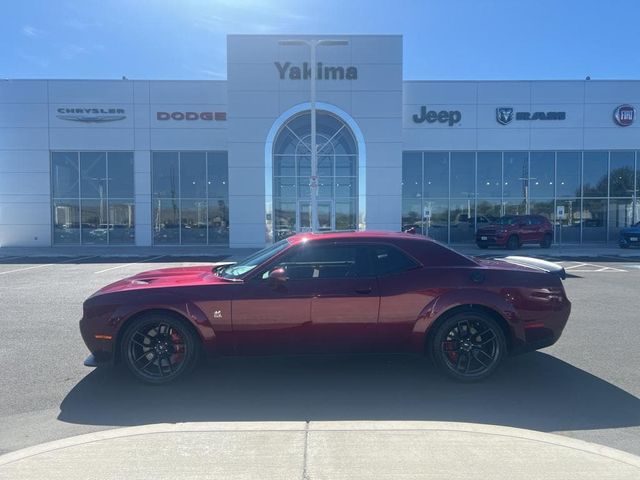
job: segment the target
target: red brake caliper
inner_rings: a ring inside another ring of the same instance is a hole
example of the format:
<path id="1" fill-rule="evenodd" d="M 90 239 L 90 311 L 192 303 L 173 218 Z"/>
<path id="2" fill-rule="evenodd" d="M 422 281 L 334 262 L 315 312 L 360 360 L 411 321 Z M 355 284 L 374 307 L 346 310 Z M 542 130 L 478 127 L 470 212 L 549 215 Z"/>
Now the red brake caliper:
<path id="1" fill-rule="evenodd" d="M 458 353 L 459 352 L 455 351 L 457 346 L 457 342 L 453 341 L 443 341 L 442 344 L 442 348 L 452 362 L 456 362 L 458 357 Z"/>
<path id="2" fill-rule="evenodd" d="M 171 358 L 172 363 L 175 364 L 179 363 L 183 360 L 184 356 L 184 349 L 183 345 L 182 338 L 175 330 L 172 330 L 170 334 L 171 340 L 173 344 L 174 349 L 174 353 Z"/>

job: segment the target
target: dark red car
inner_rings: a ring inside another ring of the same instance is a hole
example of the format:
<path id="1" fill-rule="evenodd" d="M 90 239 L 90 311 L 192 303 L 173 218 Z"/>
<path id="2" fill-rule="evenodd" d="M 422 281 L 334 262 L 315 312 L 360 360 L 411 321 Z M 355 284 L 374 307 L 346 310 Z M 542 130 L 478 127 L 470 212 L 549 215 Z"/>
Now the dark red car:
<path id="1" fill-rule="evenodd" d="M 363 352 L 384 352 L 429 353 L 438 367 L 451 376 L 463 380 L 478 380 L 491 374 L 506 355 L 547 347 L 557 341 L 569 317 L 571 306 L 563 287 L 564 270 L 556 264 L 518 256 L 503 260 L 483 260 L 466 257 L 428 238 L 404 233 L 374 232 L 301 234 L 289 237 L 237 263 L 164 269 L 145 272 L 106 286 L 84 301 L 80 331 L 91 353 L 85 365 L 123 362 L 135 376 L 150 383 L 165 383 L 189 371 L 203 354 L 212 355 Z"/>
<path id="2" fill-rule="evenodd" d="M 476 231 L 476 244 L 481 248 L 487 248 L 490 246 L 498 246 L 505 247 L 509 249 L 516 249 L 525 244 L 538 244 L 543 248 L 549 248 L 553 240 L 553 227 L 546 217 L 539 215 L 508 215 L 500 218 Z"/>

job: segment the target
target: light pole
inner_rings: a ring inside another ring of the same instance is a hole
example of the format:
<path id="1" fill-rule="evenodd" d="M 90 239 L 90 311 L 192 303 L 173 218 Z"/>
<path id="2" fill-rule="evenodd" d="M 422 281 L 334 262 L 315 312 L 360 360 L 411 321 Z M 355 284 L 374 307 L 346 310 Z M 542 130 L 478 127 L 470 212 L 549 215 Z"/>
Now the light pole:
<path id="1" fill-rule="evenodd" d="M 348 41 L 340 39 L 311 39 L 307 40 L 301 39 L 292 39 L 290 40 L 282 40 L 278 43 L 283 46 L 296 46 L 307 45 L 310 49 L 310 105 L 311 127 L 311 165 L 310 188 L 311 200 L 310 204 L 311 224 L 311 228 L 312 232 L 317 232 L 318 228 L 318 212 L 317 208 L 318 188 L 317 165 L 316 115 L 316 81 L 320 72 L 317 71 L 316 52 L 317 46 L 343 46 L 348 45 Z"/>

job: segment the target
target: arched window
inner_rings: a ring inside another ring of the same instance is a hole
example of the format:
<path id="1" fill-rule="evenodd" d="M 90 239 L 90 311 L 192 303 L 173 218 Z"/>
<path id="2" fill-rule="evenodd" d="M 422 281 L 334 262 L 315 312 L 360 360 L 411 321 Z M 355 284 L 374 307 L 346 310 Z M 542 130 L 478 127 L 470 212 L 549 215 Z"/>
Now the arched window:
<path id="1" fill-rule="evenodd" d="M 318 169 L 318 226 L 320 231 L 337 230 L 354 230 L 358 228 L 358 149 L 357 142 L 349 126 L 334 114 L 319 109 L 316 114 L 316 134 Z M 272 152 L 273 178 L 272 190 L 273 198 L 273 239 L 276 241 L 297 232 L 309 231 L 311 227 L 310 205 L 311 147 L 311 119 L 309 111 L 304 111 L 288 119 L 280 128 L 274 139 Z"/>

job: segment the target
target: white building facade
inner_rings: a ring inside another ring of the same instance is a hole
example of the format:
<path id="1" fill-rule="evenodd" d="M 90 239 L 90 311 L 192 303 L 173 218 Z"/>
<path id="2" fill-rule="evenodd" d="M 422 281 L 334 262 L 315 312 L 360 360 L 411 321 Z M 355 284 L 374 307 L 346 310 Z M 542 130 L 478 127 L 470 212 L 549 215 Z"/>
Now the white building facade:
<path id="1" fill-rule="evenodd" d="M 310 227 L 310 76 L 317 77 L 318 221 L 321 230 L 380 229 L 398 231 L 411 228 L 450 244 L 472 243 L 475 227 L 503 214 L 543 214 L 555 224 L 555 243 L 615 243 L 619 229 L 640 220 L 640 122 L 636 117 L 640 99 L 640 81 L 403 81 L 402 36 L 319 36 L 312 39 L 343 40 L 345 45 L 318 45 L 315 69 L 310 64 L 309 46 L 287 45 L 290 36 L 232 35 L 228 37 L 227 81 L 0 80 L 0 246 L 149 245 L 223 245 L 233 247 L 257 247 Z"/>

